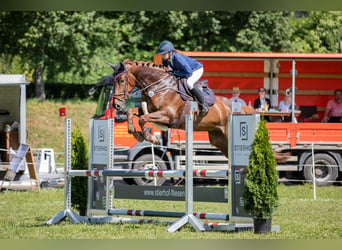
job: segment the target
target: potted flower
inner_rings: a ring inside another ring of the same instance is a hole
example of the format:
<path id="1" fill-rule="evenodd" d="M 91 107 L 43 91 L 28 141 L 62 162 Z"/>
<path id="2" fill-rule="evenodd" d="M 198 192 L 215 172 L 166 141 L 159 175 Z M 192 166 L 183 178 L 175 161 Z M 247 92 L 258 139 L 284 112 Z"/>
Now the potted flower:
<path id="1" fill-rule="evenodd" d="M 253 143 L 246 174 L 244 192 L 243 196 L 244 200 L 244 206 L 246 211 L 250 212 L 253 217 L 254 223 L 254 233 L 266 233 L 271 231 L 272 217 L 273 212 L 278 206 L 278 195 L 277 191 L 278 179 L 278 173 L 276 169 L 276 162 L 269 139 L 268 131 L 265 120 L 261 118 Z"/>

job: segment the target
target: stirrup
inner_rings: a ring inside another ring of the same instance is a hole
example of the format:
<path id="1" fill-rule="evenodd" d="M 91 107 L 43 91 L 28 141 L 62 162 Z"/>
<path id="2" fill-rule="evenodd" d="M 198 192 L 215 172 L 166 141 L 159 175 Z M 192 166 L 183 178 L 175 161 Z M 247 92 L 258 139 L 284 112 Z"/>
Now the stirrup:
<path id="1" fill-rule="evenodd" d="M 200 103 L 199 102 L 200 114 L 204 116 L 209 112 L 210 107 L 208 105 L 204 105 Z"/>

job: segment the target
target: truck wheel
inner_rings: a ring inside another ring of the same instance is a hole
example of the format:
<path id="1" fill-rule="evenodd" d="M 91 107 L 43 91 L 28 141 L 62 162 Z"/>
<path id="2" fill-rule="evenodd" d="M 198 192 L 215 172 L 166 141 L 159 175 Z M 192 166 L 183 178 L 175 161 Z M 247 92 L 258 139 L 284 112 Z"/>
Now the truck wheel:
<path id="1" fill-rule="evenodd" d="M 333 157 L 327 154 L 316 154 L 314 155 L 315 161 L 315 172 L 316 184 L 320 186 L 327 186 L 332 184 L 333 183 L 331 182 L 336 180 L 338 176 L 338 171 L 337 164 Z M 312 171 L 312 156 L 311 156 L 306 159 L 303 173 L 306 180 L 310 180 L 311 181 L 313 180 Z"/>
<path id="2" fill-rule="evenodd" d="M 45 189 L 48 188 L 49 184 L 48 181 L 44 181 L 40 183 L 40 185 L 41 189 Z"/>
<path id="3" fill-rule="evenodd" d="M 133 169 L 138 170 L 167 170 L 167 168 L 166 164 L 160 157 L 156 155 L 154 156 L 155 160 L 155 166 L 153 166 L 152 157 L 152 155 L 148 154 L 150 155 L 143 155 L 137 158 L 133 166 Z M 146 177 L 142 177 L 144 178 L 133 178 L 134 181 L 136 185 L 150 185 L 152 186 L 156 184 L 157 185 L 162 185 L 166 182 L 166 178 L 162 178 L 156 177 L 157 178 L 151 177 L 152 178 Z"/>
<path id="4" fill-rule="evenodd" d="M 123 178 L 123 179 L 126 183 L 126 184 L 130 185 L 134 185 L 135 183 L 133 178 Z"/>

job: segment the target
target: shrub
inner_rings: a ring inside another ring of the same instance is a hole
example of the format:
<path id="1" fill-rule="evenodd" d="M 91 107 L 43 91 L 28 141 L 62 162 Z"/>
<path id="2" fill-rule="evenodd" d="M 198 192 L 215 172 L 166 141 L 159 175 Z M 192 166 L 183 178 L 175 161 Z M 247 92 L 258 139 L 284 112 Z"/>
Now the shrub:
<path id="1" fill-rule="evenodd" d="M 252 146 L 252 151 L 250 157 L 246 175 L 244 191 L 244 203 L 245 209 L 251 213 L 254 218 L 260 218 L 271 219 L 274 211 L 278 206 L 278 196 L 277 189 L 278 173 L 276 169 L 276 162 L 269 139 L 268 130 L 266 126 L 266 122 L 263 118 L 259 123 L 259 124 Z"/>
<path id="2" fill-rule="evenodd" d="M 82 135 L 78 125 L 72 132 L 72 150 L 71 169 L 79 169 L 81 170 L 88 169 L 88 147 L 87 143 L 85 139 Z M 72 178 L 71 197 L 71 202 L 72 206 L 79 211 L 80 215 L 86 215 L 87 203 L 87 192 L 88 178 L 84 177 L 76 177 L 78 176 Z"/>

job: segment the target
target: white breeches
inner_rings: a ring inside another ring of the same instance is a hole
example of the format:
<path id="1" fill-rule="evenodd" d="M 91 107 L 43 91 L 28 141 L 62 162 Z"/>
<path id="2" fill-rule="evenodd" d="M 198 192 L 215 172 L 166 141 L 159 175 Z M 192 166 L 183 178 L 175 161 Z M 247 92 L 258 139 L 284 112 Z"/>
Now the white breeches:
<path id="1" fill-rule="evenodd" d="M 193 72 L 192 76 L 187 79 L 187 84 L 190 90 L 193 89 L 194 83 L 196 82 L 202 77 L 203 73 L 203 67 L 202 67 L 198 69 Z"/>

